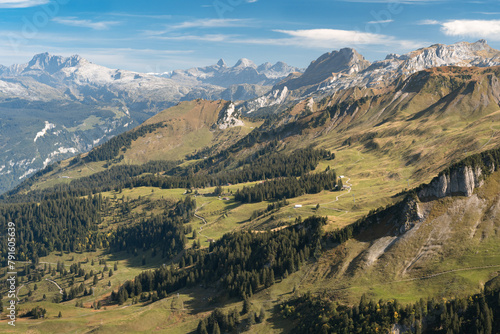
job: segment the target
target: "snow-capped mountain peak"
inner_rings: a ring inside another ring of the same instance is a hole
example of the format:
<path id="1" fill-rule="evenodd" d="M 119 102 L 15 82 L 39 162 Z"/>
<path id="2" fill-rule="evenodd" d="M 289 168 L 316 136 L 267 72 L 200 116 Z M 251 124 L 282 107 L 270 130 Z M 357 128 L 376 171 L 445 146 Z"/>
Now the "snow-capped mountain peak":
<path id="1" fill-rule="evenodd" d="M 235 68 L 253 68 L 257 69 L 257 65 L 255 65 L 255 63 L 250 60 L 246 58 L 242 58 L 238 60 L 234 67 Z"/>

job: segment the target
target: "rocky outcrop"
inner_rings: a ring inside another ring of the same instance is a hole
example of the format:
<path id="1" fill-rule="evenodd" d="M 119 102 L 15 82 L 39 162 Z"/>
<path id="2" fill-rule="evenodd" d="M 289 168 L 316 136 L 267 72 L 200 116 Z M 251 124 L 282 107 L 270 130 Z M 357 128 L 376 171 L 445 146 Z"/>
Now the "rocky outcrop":
<path id="1" fill-rule="evenodd" d="M 369 67 L 371 63 L 355 50 L 350 48 L 345 48 L 338 51 L 324 54 L 316 60 L 311 63 L 306 70 L 303 75 L 287 80 L 286 79 L 275 87 L 275 89 L 280 89 L 286 86 L 290 89 L 293 90 L 321 83 L 327 79 L 336 75 L 349 75 L 357 73 Z"/>
<path id="2" fill-rule="evenodd" d="M 408 199 L 404 204 L 403 209 L 399 218 L 399 234 L 403 234 L 414 227 L 418 223 L 422 222 L 424 220 L 425 216 L 422 211 L 420 207 L 418 202 L 414 199 Z"/>
<path id="3" fill-rule="evenodd" d="M 451 170 L 449 173 L 443 173 L 434 179 L 427 185 L 423 187 L 418 193 L 418 197 L 423 200 L 441 198 L 448 196 L 464 196 L 469 197 L 472 195 L 475 188 L 482 186 L 483 182 L 483 170 L 479 167 L 463 166 Z"/>
<path id="4" fill-rule="evenodd" d="M 219 119 L 217 123 L 217 125 L 218 129 L 222 130 L 233 127 L 239 126 L 243 126 L 245 124 L 241 120 L 237 118 L 237 114 L 235 111 L 235 104 L 231 103 L 221 111 L 219 115 Z"/>

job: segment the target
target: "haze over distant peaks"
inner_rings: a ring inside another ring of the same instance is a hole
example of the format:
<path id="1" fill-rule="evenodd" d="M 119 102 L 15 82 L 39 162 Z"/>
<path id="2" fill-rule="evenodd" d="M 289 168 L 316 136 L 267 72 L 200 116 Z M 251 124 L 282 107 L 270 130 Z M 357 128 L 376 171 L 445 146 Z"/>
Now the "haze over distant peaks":
<path id="1" fill-rule="evenodd" d="M 229 67 L 223 58 L 219 60 L 216 65 L 212 65 L 204 67 L 198 67 L 185 70 L 177 70 L 170 72 L 157 75 L 175 80 L 184 84 L 195 85 L 206 84 L 215 85 L 227 88 L 234 85 L 241 85 L 245 84 L 265 86 L 272 86 L 276 84 L 291 73 L 296 72 L 301 72 L 304 70 L 285 64 L 287 63 L 279 62 L 274 65 L 267 63 L 262 64 L 258 66 L 252 61 L 246 58 L 240 58 L 233 67 Z"/>

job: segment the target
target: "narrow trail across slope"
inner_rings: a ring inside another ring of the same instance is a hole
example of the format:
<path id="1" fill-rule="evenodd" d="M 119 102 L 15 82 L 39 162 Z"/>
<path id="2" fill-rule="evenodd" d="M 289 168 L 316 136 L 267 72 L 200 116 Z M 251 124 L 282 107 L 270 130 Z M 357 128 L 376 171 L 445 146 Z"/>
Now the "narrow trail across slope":
<path id="1" fill-rule="evenodd" d="M 207 226 L 208 223 L 204 217 L 198 215 L 197 212 L 207 204 L 208 204 L 211 202 L 203 204 L 201 207 L 200 207 L 195 210 L 194 215 L 196 218 L 202 221 L 204 225 L 199 228 L 199 230 L 198 234 L 201 236 L 205 237 L 207 240 L 208 242 L 208 240 L 212 238 L 210 238 L 207 236 L 201 233 L 203 230 L 203 226 Z"/>
<path id="2" fill-rule="evenodd" d="M 60 294 L 63 294 L 63 290 L 61 286 L 56 282 L 52 280 L 46 278 L 45 280 L 49 282 L 54 284 L 59 290 Z"/>
<path id="3" fill-rule="evenodd" d="M 16 295 L 17 300 L 20 301 L 19 296 L 19 295 L 21 288 L 22 288 L 26 285 L 24 284 L 22 284 L 22 285 L 18 287 Z"/>

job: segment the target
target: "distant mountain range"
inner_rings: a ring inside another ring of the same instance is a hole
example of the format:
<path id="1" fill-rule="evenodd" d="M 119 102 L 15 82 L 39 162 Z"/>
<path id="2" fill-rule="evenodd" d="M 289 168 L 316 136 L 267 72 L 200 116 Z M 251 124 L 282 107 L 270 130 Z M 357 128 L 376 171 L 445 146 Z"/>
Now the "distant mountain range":
<path id="1" fill-rule="evenodd" d="M 160 111 L 181 101 L 201 98 L 213 100 L 247 100 L 266 94 L 272 86 L 291 73 L 300 70 L 282 63 L 257 65 L 246 59 L 242 59 L 233 67 L 228 67 L 222 60 L 216 65 L 195 69 L 175 71 L 169 74 L 148 74 L 108 68 L 94 64 L 79 56 L 63 57 L 43 53 L 34 56 L 30 63 L 0 67 L 0 159 L 0 193 L 17 184 L 34 171 L 45 167 L 53 162 L 90 149 L 94 146 L 141 123 Z"/>
<path id="2" fill-rule="evenodd" d="M 0 67 L 0 193 L 13 187 L 30 174 L 58 160 L 89 150 L 96 145 L 143 122 L 155 114 L 182 101 L 188 101 L 200 98 L 214 100 L 222 99 L 235 102 L 235 114 L 262 116 L 271 113 L 280 113 L 302 101 L 316 102 L 339 91 L 355 87 L 377 90 L 402 80 L 418 71 L 439 66 L 471 66 L 486 67 L 500 65 L 500 51 L 490 48 L 484 39 L 473 43 L 464 42 L 451 45 L 434 45 L 402 55 L 390 54 L 384 60 L 371 63 L 355 50 L 347 48 L 322 55 L 304 70 L 279 62 L 275 64 L 266 63 L 258 66 L 248 59 L 242 58 L 231 68 L 222 59 L 214 65 L 162 73 L 142 73 L 108 68 L 94 64 L 76 55 L 68 58 L 46 53 L 35 55 L 31 61 L 25 64 Z"/>
<path id="3" fill-rule="evenodd" d="M 282 79 L 295 72 L 303 72 L 303 69 L 290 66 L 283 62 L 279 62 L 273 65 L 270 63 L 265 63 L 258 66 L 248 59 L 242 58 L 232 67 L 228 67 L 224 60 L 220 59 L 216 65 L 204 67 L 199 67 L 186 70 L 177 70 L 161 74 L 155 74 L 165 78 L 169 78 L 177 82 L 195 86 L 206 84 L 228 88 L 234 85 L 249 85 L 272 86 L 276 84 Z"/>
<path id="4" fill-rule="evenodd" d="M 404 79 L 415 72 L 430 68 L 442 66 L 467 66 L 487 67 L 500 65 L 500 51 L 490 47 L 485 40 L 480 40 L 474 43 L 463 42 L 450 45 L 437 44 L 408 53 L 404 55 L 390 54 L 383 60 L 371 63 L 353 49 L 347 48 L 325 54 L 311 63 L 304 73 L 291 75 L 275 86 L 268 94 L 244 103 L 239 106 L 239 110 L 245 113 L 259 112 L 264 113 L 281 111 L 300 101 L 310 97 L 321 97 L 330 95 L 339 90 L 353 87 L 370 88 L 377 89 L 391 84 L 396 80 Z"/>

